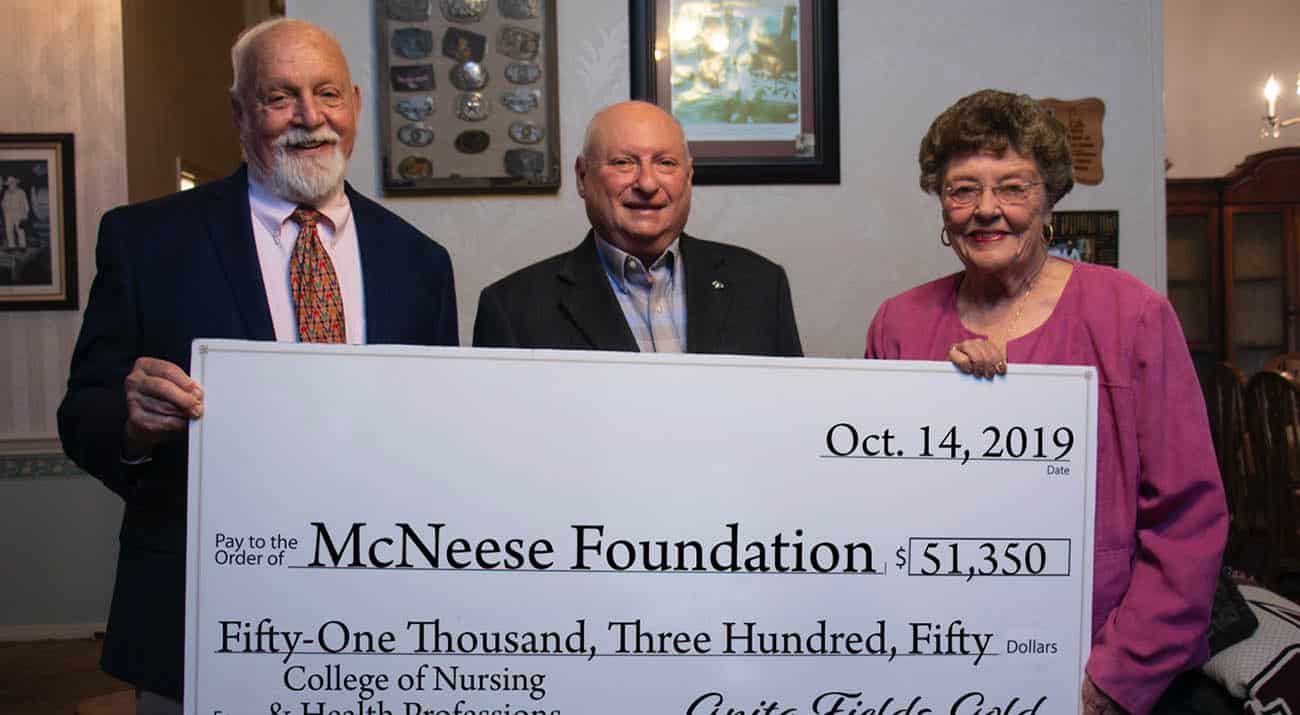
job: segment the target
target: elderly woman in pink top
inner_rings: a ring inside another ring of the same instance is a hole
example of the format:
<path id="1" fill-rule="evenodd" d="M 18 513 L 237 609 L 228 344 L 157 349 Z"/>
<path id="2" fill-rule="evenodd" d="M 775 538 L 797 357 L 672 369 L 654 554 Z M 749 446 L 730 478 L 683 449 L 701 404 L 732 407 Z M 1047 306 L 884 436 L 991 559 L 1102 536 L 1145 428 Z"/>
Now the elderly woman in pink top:
<path id="1" fill-rule="evenodd" d="M 1092 647 L 1082 691 L 1084 713 L 1148 713 L 1175 676 L 1207 659 L 1206 630 L 1227 527 L 1226 511 L 1201 393 L 1175 313 L 1162 296 L 1123 271 L 1050 257 L 1051 209 L 1074 185 L 1065 128 L 1029 97 L 985 89 L 958 101 L 935 120 L 920 145 L 921 189 L 938 195 L 943 224 L 939 240 L 953 250 L 965 269 L 886 300 L 874 317 L 867 336 L 866 358 L 951 361 L 964 372 L 990 378 L 1007 373 L 1007 362 L 1095 366 L 1099 376 L 1098 442 Z"/>

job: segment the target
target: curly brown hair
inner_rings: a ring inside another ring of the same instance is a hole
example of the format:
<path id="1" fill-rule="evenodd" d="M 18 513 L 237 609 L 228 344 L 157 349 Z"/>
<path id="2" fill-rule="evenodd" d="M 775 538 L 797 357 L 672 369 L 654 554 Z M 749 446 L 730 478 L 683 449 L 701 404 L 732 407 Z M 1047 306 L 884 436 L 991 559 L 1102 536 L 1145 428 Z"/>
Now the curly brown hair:
<path id="1" fill-rule="evenodd" d="M 1009 147 L 1023 156 L 1034 159 L 1043 178 L 1050 207 L 1055 205 L 1074 185 L 1071 156 L 1065 127 L 1047 110 L 1028 95 L 985 89 L 960 99 L 935 119 L 919 145 L 920 187 L 928 193 L 939 194 L 948 162 L 958 155 L 986 151 L 1000 153 Z"/>

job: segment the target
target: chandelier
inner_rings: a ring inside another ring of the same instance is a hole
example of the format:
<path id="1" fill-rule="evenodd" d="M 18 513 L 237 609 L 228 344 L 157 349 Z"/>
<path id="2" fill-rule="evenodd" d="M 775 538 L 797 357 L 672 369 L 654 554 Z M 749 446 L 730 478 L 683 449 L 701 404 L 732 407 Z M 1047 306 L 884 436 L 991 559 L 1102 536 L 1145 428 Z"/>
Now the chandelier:
<path id="1" fill-rule="evenodd" d="M 1271 137 L 1275 139 L 1279 138 L 1281 129 L 1300 123 L 1300 116 L 1284 120 L 1280 120 L 1277 115 L 1277 101 L 1281 91 L 1281 87 L 1275 77 L 1271 75 L 1264 88 L 1264 93 L 1267 103 L 1267 113 L 1264 118 L 1264 126 L 1260 131 L 1261 138 Z M 1300 75 L 1298 75 L 1296 83 L 1297 89 L 1297 95 L 1300 95 Z"/>

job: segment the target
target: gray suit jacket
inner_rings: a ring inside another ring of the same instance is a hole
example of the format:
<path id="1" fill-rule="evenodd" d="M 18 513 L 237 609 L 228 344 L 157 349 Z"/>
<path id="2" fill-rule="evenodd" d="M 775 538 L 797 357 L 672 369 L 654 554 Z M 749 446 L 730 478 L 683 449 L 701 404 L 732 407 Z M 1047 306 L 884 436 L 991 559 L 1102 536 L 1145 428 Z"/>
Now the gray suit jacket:
<path id="1" fill-rule="evenodd" d="M 635 351 L 639 349 L 597 254 L 594 234 L 590 232 L 577 248 L 533 264 L 485 288 L 481 293 L 474 328 L 473 344 L 477 347 L 503 347 Z M 802 356 L 787 278 L 782 267 L 747 249 L 693 238 L 683 233 L 679 245 L 685 267 L 687 314 L 687 348 L 689 353 Z"/>

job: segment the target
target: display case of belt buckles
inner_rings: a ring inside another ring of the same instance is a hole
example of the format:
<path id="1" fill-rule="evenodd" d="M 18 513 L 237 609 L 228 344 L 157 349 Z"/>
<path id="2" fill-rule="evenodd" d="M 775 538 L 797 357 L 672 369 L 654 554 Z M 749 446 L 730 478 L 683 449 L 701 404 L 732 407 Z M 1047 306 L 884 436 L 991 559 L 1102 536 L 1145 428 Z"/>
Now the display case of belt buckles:
<path id="1" fill-rule="evenodd" d="M 560 163 L 555 0 L 376 0 L 380 91 L 379 96 L 383 188 L 386 194 L 446 192 L 557 191 L 560 184 Z"/>

